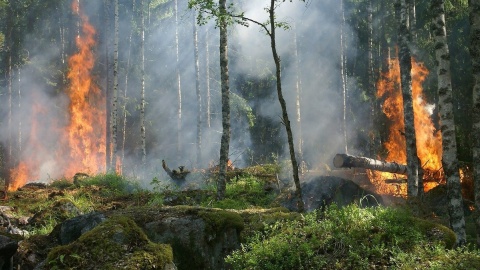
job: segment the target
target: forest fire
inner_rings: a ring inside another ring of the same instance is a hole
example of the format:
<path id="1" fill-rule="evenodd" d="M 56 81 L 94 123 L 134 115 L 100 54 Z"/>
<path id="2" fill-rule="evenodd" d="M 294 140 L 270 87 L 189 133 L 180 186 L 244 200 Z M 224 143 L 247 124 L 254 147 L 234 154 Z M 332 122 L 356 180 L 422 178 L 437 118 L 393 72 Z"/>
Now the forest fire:
<path id="1" fill-rule="evenodd" d="M 89 22 L 88 17 L 81 12 L 78 1 L 74 0 L 72 4 L 72 11 L 80 18 L 80 27 L 76 41 L 77 52 L 69 58 L 68 63 L 69 67 L 67 77 L 69 81 L 69 85 L 65 92 L 69 102 L 67 119 L 68 123 L 63 127 L 52 126 L 43 128 L 49 129 L 50 133 L 55 132 L 59 139 L 49 152 L 54 152 L 50 162 L 55 170 L 55 174 L 70 178 L 77 172 L 98 173 L 105 168 L 106 156 L 105 137 L 106 133 L 105 122 L 106 115 L 105 110 L 105 97 L 93 80 L 92 71 L 95 65 L 95 56 L 92 50 L 96 43 L 94 38 L 96 33 L 94 28 Z M 45 152 L 42 143 L 36 139 L 39 126 L 38 112 L 43 110 L 40 104 L 34 104 L 34 112 L 31 127 L 28 145 L 29 149 L 28 154 L 23 155 L 17 167 L 10 170 L 10 179 L 8 190 L 15 190 L 30 181 L 37 180 L 41 165 L 35 152 Z M 57 125 L 56 120 L 55 123 L 50 125 Z"/>
<path id="2" fill-rule="evenodd" d="M 424 101 L 422 84 L 429 72 L 424 65 L 413 60 L 412 63 L 412 78 L 413 100 L 417 151 L 420 161 L 420 165 L 425 172 L 424 179 L 433 177 L 435 181 L 427 181 L 423 184 L 425 192 L 439 184 L 437 183 L 443 181 L 443 174 L 441 162 L 442 154 L 442 143 L 441 132 L 435 129 L 431 117 L 433 107 Z M 390 122 L 388 140 L 384 144 L 387 154 L 385 160 L 391 162 L 406 164 L 406 143 L 404 133 L 403 103 L 400 82 L 400 69 L 398 59 L 389 59 L 389 71 L 383 74 L 378 82 L 377 91 L 377 96 L 384 99 L 382 110 Z M 394 179 L 398 177 L 394 174 L 385 172 L 371 171 L 370 174 L 371 181 L 375 183 L 379 192 L 404 196 L 406 195 L 406 185 L 389 185 L 384 183 L 386 179 Z"/>

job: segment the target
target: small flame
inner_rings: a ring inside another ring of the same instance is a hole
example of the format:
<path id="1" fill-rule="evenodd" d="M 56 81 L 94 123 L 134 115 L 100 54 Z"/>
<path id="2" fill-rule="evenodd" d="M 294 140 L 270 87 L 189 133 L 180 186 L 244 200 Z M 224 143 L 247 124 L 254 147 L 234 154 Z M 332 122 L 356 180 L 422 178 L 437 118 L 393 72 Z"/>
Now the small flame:
<path id="1" fill-rule="evenodd" d="M 10 178 L 11 180 L 7 188 L 8 191 L 14 191 L 26 184 L 28 182 L 30 173 L 26 163 L 24 162 L 20 162 L 18 166 L 10 170 Z"/>

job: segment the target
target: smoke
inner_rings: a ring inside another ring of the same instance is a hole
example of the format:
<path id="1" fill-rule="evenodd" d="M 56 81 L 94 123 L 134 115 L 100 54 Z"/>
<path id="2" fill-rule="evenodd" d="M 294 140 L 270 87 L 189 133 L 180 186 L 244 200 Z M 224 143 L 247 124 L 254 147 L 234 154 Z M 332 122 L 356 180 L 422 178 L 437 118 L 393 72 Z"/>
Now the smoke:
<path id="1" fill-rule="evenodd" d="M 136 13 L 132 13 L 133 1 L 120 1 L 119 102 L 119 155 L 123 155 L 123 106 L 126 106 L 128 128 L 125 132 L 124 174 L 141 178 L 147 183 L 153 177 L 168 179 L 160 164 L 163 158 L 173 168 L 184 165 L 188 168 L 204 168 L 218 162 L 221 133 L 220 74 L 218 44 L 218 29 L 210 22 L 198 28 L 198 41 L 200 72 L 200 87 L 202 95 L 202 156 L 197 164 L 196 160 L 198 103 L 196 94 L 195 63 L 193 32 L 194 12 L 187 9 L 187 1 L 179 0 L 177 22 L 174 15 L 173 1 L 150 6 L 145 15 L 146 30 L 145 35 L 145 83 L 147 132 L 147 171 L 142 170 L 141 157 L 139 110 L 141 90 L 140 58 L 139 5 L 137 0 Z M 290 30 L 277 29 L 276 45 L 282 61 L 282 85 L 297 148 L 300 134 L 295 107 L 297 76 L 301 82 L 301 134 L 303 138 L 303 155 L 312 168 L 322 163 L 330 163 L 335 153 L 344 150 L 341 128 L 343 111 L 340 72 L 340 44 L 339 27 L 341 20 L 338 0 L 330 0 L 318 2 L 286 1 L 275 10 L 278 20 L 289 22 Z M 12 144 L 16 153 L 13 165 L 27 158 L 35 160 L 35 178 L 28 181 L 42 181 L 63 177 L 62 163 L 58 156 L 59 131 L 67 124 L 68 100 L 65 94 L 64 74 L 66 66 L 61 57 L 62 52 L 72 55 L 76 21 L 67 3 L 48 15 L 25 40 L 25 50 L 29 61 L 15 74 L 12 115 L 12 130 L 5 128 L 8 122 L 8 99 L 3 96 L 1 100 L 1 123 L 0 140 L 4 146 Z M 260 78 L 274 74 L 274 65 L 269 38 L 258 25 L 250 23 L 249 27 L 234 25 L 229 28 L 229 46 L 231 86 L 232 93 L 241 98 L 241 89 L 237 89 L 234 82 L 243 76 Z M 102 1 L 81 1 L 80 5 L 97 31 L 96 60 L 94 78 L 100 89 L 113 88 L 111 74 L 104 73 L 108 63 L 111 73 L 112 63 L 106 60 L 107 46 L 111 55 L 113 48 L 113 29 L 108 27 L 104 13 L 113 14 L 113 7 L 105 8 Z M 232 122 L 232 140 L 230 146 L 230 159 L 239 167 L 245 166 L 251 158 L 249 151 L 252 147 L 249 120 L 241 101 L 232 105 L 233 114 L 241 115 Z M 280 124 L 282 115 L 274 83 L 271 88 L 265 96 L 259 97 L 256 104 L 244 103 L 255 108 L 258 115 Z M 262 23 L 268 22 L 268 14 L 264 9 L 269 1 L 244 1 L 238 7 L 250 18 Z M 207 127 L 206 62 L 209 57 L 211 120 L 211 126 Z M 284 158 L 289 157 L 285 132 L 282 125 L 278 140 L 285 144 L 280 155 Z M 66 21 L 67 33 L 62 36 L 51 26 L 57 23 L 55 18 Z M 182 104 L 181 119 L 179 124 L 177 69 L 180 80 Z M 294 33 L 297 41 L 298 59 L 294 56 Z M 16 129 L 21 122 L 21 137 Z M 20 100 L 17 94 L 18 88 L 22 90 Z M 354 127 L 349 127 L 349 135 L 353 132 Z M 347 26 L 346 35 L 352 35 Z M 356 44 L 349 44 L 349 48 L 354 48 Z M 48 37 L 56 42 L 47 42 Z M 210 52 L 206 56 L 207 44 Z M 113 15 L 110 23 L 113 27 Z"/>

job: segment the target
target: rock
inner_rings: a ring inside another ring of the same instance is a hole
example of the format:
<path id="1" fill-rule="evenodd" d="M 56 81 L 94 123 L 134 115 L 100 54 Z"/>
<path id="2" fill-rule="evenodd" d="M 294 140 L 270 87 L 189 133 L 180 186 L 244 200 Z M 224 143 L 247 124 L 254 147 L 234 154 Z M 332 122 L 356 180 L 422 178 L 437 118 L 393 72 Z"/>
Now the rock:
<path id="1" fill-rule="evenodd" d="M 172 249 L 169 245 L 153 243 L 147 237 L 140 227 L 130 218 L 123 216 L 112 216 L 107 220 L 84 234 L 78 239 L 70 244 L 53 248 L 49 253 L 45 264 L 52 268 L 59 269 L 91 269 L 167 269 L 171 270 L 176 269 L 173 260 Z"/>
<path id="2" fill-rule="evenodd" d="M 164 208 L 153 207 L 142 209 L 125 209 L 119 214 L 131 217 L 144 230 L 146 234 L 153 242 L 170 244 L 173 250 L 173 255 L 175 264 L 178 269 L 228 269 L 224 261 L 224 257 L 234 250 L 240 248 L 240 233 L 244 226 L 243 219 L 237 212 L 218 209 L 184 206 L 176 206 L 174 207 L 162 207 Z"/>
<path id="3" fill-rule="evenodd" d="M 106 219 L 104 215 L 100 213 L 93 212 L 88 214 L 75 217 L 67 220 L 56 226 L 50 235 L 58 239 L 59 243 L 63 245 L 70 243 L 74 241 L 87 232 L 91 230 L 101 223 Z"/>
<path id="4" fill-rule="evenodd" d="M 27 221 L 34 227 L 46 225 L 49 219 L 54 219 L 59 222 L 61 222 L 65 220 L 83 214 L 78 208 L 72 201 L 68 199 L 62 198 L 57 201 L 49 208 L 44 209 L 37 213 Z"/>
<path id="5" fill-rule="evenodd" d="M 326 206 L 334 203 L 341 207 L 352 203 L 359 203 L 362 207 L 377 206 L 384 203 L 379 195 L 364 189 L 352 181 L 333 176 L 316 176 L 307 181 L 302 183 L 302 193 L 306 211 L 311 211 L 317 209 L 321 209 Z M 293 191 L 284 195 L 280 199 L 280 204 L 285 207 L 293 211 L 296 210 L 295 203 L 295 195 Z"/>
<path id="6" fill-rule="evenodd" d="M 0 270 L 9 270 L 13 267 L 12 263 L 12 259 L 13 255 L 16 253 L 18 246 L 18 242 L 8 237 L 1 235 L 0 236 Z"/>

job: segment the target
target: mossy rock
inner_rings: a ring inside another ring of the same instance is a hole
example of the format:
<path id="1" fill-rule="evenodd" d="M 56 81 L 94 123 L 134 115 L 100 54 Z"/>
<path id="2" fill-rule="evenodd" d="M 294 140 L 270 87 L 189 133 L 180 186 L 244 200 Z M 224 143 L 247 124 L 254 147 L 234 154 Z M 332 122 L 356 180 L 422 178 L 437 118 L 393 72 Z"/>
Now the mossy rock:
<path id="1" fill-rule="evenodd" d="M 29 219 L 29 224 L 34 227 L 44 226 L 53 220 L 55 222 L 61 222 L 68 219 L 83 214 L 80 210 L 75 204 L 75 203 L 68 199 L 64 198 L 60 198 L 60 199 L 54 202 L 51 206 L 40 211 L 36 213 L 33 217 Z"/>
<path id="2" fill-rule="evenodd" d="M 53 248 L 48 255 L 45 269 L 164 269 L 172 264 L 173 258 L 173 254 L 170 245 L 153 243 L 147 237 L 140 227 L 131 218 L 120 216 L 114 216 L 83 235 L 76 241 L 70 244 Z"/>

